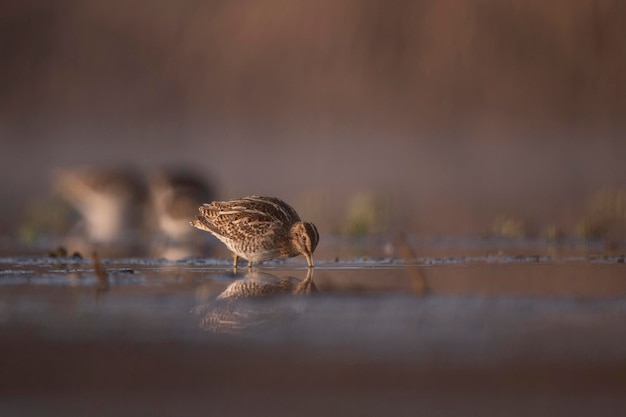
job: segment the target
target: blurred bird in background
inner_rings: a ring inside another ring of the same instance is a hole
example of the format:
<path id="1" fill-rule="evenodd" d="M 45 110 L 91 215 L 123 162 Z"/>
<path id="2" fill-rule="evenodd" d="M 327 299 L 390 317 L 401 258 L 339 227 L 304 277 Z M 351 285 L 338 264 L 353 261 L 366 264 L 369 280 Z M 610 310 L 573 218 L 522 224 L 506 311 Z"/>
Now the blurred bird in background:
<path id="1" fill-rule="evenodd" d="M 64 244 L 73 250 L 90 253 L 90 249 L 97 249 L 108 254 L 123 255 L 137 255 L 145 230 L 144 222 L 148 198 L 147 186 L 140 173 L 128 168 L 109 168 L 82 167 L 60 170 L 55 181 L 56 189 L 60 194 L 80 215 L 80 220 L 69 232 Z"/>
<path id="2" fill-rule="evenodd" d="M 199 236 L 189 224 L 190 219 L 193 219 L 197 211 L 197 207 L 206 201 L 210 201 L 215 197 L 214 192 L 206 181 L 199 175 L 188 170 L 180 169 L 167 169 L 154 172 L 149 176 L 149 183 L 151 207 L 151 213 L 154 217 L 155 234 L 153 255 L 170 259 L 178 259 L 189 256 L 198 256 L 202 254 L 204 236 Z"/>
<path id="3" fill-rule="evenodd" d="M 156 170 L 147 175 L 132 169 L 121 167 L 81 167 L 64 169 L 55 177 L 55 188 L 79 215 L 80 219 L 68 233 L 63 243 L 69 250 L 89 253 L 96 248 L 105 256 L 151 256 L 175 259 L 199 254 L 203 240 L 194 234 L 189 222 L 202 202 L 214 198 L 213 192 L 201 176 L 184 169 L 168 169 Z"/>

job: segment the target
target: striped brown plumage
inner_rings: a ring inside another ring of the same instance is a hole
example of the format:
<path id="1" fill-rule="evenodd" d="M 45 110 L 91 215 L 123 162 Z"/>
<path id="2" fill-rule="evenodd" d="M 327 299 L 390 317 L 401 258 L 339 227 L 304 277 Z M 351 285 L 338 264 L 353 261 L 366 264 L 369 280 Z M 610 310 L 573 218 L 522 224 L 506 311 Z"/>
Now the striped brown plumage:
<path id="1" fill-rule="evenodd" d="M 309 267 L 313 267 L 312 255 L 317 245 L 319 238 L 316 227 L 311 223 L 301 221 L 299 216 L 293 208 L 283 201 L 274 197 L 251 196 L 229 201 L 220 201 L 204 204 L 199 208 L 200 214 L 191 223 L 194 227 L 211 233 L 223 242 L 233 253 L 235 258 L 234 263 L 235 268 L 238 256 L 248 260 L 248 268 L 252 263 L 277 258 L 289 258 L 301 254 L 305 256 Z"/>

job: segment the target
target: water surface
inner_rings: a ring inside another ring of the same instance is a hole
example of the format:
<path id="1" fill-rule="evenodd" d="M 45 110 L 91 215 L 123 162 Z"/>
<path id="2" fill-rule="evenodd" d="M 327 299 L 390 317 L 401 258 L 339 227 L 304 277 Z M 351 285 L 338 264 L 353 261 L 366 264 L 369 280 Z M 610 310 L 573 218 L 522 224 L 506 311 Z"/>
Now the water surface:
<path id="1" fill-rule="evenodd" d="M 494 254 L 403 259 L 388 257 L 318 258 L 311 277 L 302 259 L 268 262 L 250 272 L 240 267 L 235 273 L 226 258 L 199 258 L 174 261 L 140 258 L 102 259 L 100 273 L 92 259 L 35 257 L 0 257 L 0 360 L 4 376 L 0 385 L 0 411 L 2 415 L 181 415 L 204 414 L 201 409 L 228 415 L 248 414 L 253 407 L 263 415 L 316 415 L 323 409 L 331 415 L 392 413 L 398 415 L 430 414 L 497 415 L 585 415 L 626 409 L 623 393 L 626 388 L 626 267 L 622 255 L 526 255 Z M 295 291 L 308 275 L 314 288 L 307 291 Z"/>

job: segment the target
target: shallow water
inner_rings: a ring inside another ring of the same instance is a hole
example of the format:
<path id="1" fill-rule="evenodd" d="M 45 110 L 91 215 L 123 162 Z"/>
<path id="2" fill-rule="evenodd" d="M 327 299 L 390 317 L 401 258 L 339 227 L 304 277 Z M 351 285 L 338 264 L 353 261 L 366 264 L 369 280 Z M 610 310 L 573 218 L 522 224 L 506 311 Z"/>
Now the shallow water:
<path id="1" fill-rule="evenodd" d="M 91 259 L 32 257 L 0 257 L 0 327 L 2 331 L 0 401 L 0 415 L 182 415 L 202 414 L 207 410 L 227 415 L 256 414 L 267 415 L 317 415 L 323 411 L 331 415 L 392 413 L 397 415 L 432 414 L 495 415 L 585 415 L 626 410 L 626 337 L 626 266 L 622 255 L 520 255 L 499 254 L 401 259 L 371 256 L 354 258 L 318 257 L 311 277 L 302 259 L 269 262 L 250 272 L 241 267 L 235 274 L 228 259 L 204 258 L 170 261 L 138 258 L 101 260 L 104 274 L 98 273 Z M 312 283 L 304 292 L 295 288 L 308 277 Z"/>

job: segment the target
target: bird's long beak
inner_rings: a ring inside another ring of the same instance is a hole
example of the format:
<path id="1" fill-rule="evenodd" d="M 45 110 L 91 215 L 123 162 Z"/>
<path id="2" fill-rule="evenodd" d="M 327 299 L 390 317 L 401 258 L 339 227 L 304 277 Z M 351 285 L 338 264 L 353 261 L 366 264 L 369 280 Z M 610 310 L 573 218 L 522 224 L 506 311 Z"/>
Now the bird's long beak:
<path id="1" fill-rule="evenodd" d="M 302 254 L 306 257 L 307 263 L 309 268 L 313 268 L 314 266 L 312 255 L 313 254 L 307 253 L 306 252 Z"/>

